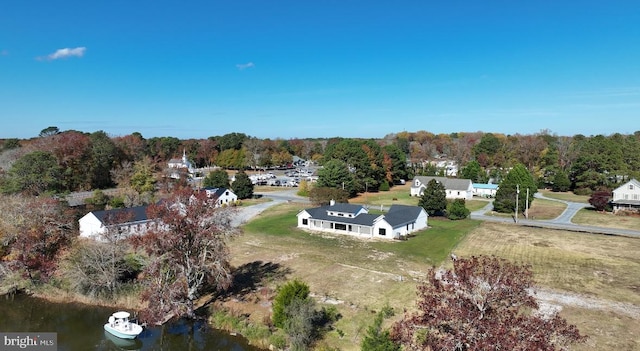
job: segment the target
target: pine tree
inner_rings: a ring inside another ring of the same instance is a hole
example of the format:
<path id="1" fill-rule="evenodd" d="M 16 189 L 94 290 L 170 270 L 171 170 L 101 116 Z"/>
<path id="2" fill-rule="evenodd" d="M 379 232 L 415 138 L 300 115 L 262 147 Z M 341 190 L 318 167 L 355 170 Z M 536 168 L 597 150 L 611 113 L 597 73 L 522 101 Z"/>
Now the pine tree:
<path id="1" fill-rule="evenodd" d="M 224 169 L 220 169 L 212 172 L 208 174 L 203 181 L 203 187 L 225 188 L 229 188 L 229 178 L 227 173 Z"/>
<path id="2" fill-rule="evenodd" d="M 466 208 L 464 199 L 456 199 L 448 206 L 447 213 L 447 218 L 453 220 L 466 219 L 470 214 L 470 210 Z"/>
<path id="3" fill-rule="evenodd" d="M 499 185 L 494 203 L 494 210 L 498 212 L 507 213 L 514 212 L 516 208 L 516 194 L 518 194 L 518 211 L 522 213 L 526 210 L 527 196 L 527 188 L 529 193 L 528 204 L 530 208 L 534 198 L 534 195 L 537 191 L 537 186 L 530 172 L 522 164 L 518 164 L 512 168 Z"/>
<path id="4" fill-rule="evenodd" d="M 447 207 L 446 192 L 444 185 L 432 178 L 427 185 L 419 201 L 419 206 L 423 207 L 429 216 L 439 215 L 443 215 Z"/>
<path id="5" fill-rule="evenodd" d="M 239 199 L 247 199 L 253 197 L 254 186 L 249 177 L 244 171 L 241 171 L 236 174 L 235 180 L 231 186 L 233 191 Z"/>

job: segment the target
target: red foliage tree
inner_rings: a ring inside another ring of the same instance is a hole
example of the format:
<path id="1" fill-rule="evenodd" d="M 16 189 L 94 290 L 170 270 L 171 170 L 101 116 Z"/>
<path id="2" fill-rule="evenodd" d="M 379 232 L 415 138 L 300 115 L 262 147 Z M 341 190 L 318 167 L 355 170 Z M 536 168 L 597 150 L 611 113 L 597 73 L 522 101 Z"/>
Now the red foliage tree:
<path id="1" fill-rule="evenodd" d="M 19 202 L 14 202 L 19 206 L 8 211 L 16 213 L 3 213 L 3 216 L 19 218 L 14 227 L 16 232 L 6 238 L 10 248 L 9 253 L 5 258 L 15 270 L 22 270 L 31 280 L 46 280 L 52 275 L 56 268 L 59 253 L 70 244 L 73 233 L 73 224 L 70 216 L 60 202 L 54 199 L 44 198 L 25 198 Z"/>
<path id="2" fill-rule="evenodd" d="M 392 337 L 395 342 L 403 345 L 405 350 L 562 350 L 569 344 L 582 341 L 587 337 L 581 336 L 575 326 L 570 325 L 556 314 L 545 316 L 537 313 L 538 306 L 534 297 L 529 293 L 533 283 L 531 269 L 527 266 L 515 265 L 503 259 L 492 257 L 473 257 L 454 260 L 454 270 L 439 271 L 433 268 L 429 271 L 427 281 L 418 287 L 417 312 L 406 315 L 392 327 Z"/>
<path id="3" fill-rule="evenodd" d="M 143 296 L 149 303 L 143 318 L 156 324 L 171 316 L 179 316 L 194 317 L 194 301 L 207 292 L 215 292 L 228 288 L 232 280 L 229 262 L 229 253 L 226 241 L 238 231 L 231 225 L 233 208 L 216 208 L 206 196 L 205 192 L 195 193 L 190 189 L 182 188 L 175 191 L 171 198 L 149 207 L 148 212 L 149 217 L 158 219 L 157 225 L 145 235 L 134 239 L 135 244 L 144 248 L 152 259 L 145 272 L 146 286 Z"/>
<path id="4" fill-rule="evenodd" d="M 611 192 L 609 191 L 595 191 L 589 199 L 589 204 L 590 204 L 598 211 L 602 211 L 606 210 L 609 205 L 609 203 L 611 196 Z"/>

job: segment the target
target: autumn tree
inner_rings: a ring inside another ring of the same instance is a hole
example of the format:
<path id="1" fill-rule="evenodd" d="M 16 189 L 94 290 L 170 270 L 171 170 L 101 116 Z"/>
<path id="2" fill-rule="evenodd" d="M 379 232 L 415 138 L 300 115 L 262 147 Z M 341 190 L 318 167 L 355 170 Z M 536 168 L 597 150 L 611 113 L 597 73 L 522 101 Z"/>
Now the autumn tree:
<path id="1" fill-rule="evenodd" d="M 418 204 L 419 206 L 423 207 L 429 216 L 439 215 L 443 215 L 447 207 L 446 192 L 445 188 L 443 184 L 432 178 L 428 183 L 422 194 Z"/>
<path id="2" fill-rule="evenodd" d="M 228 240 L 237 233 L 237 229 L 233 227 L 231 223 L 233 208 L 216 208 L 208 199 L 205 192 L 194 193 L 190 188 L 181 188 L 175 190 L 171 197 L 157 204 L 150 205 L 148 211 L 149 217 L 158 219 L 159 224 L 142 236 L 132 238 L 137 246 L 143 247 L 151 258 L 145 269 L 145 288 L 142 296 L 144 300 L 150 302 L 145 313 L 146 319 L 152 322 L 159 322 L 169 316 L 177 316 L 194 317 L 195 308 L 194 301 L 207 292 L 215 292 L 228 288 L 232 281 L 229 252 L 227 245 Z"/>
<path id="3" fill-rule="evenodd" d="M 611 191 L 595 191 L 589 199 L 589 203 L 593 206 L 595 210 L 600 211 L 604 211 L 611 208 L 609 203 L 611 198 Z"/>
<path id="4" fill-rule="evenodd" d="M 154 176 L 155 170 L 155 165 L 149 157 L 147 157 L 135 162 L 133 168 L 133 172 L 130 179 L 130 185 L 134 190 L 140 194 L 147 193 L 151 193 L 155 192 L 155 188 L 156 180 Z"/>
<path id="5" fill-rule="evenodd" d="M 392 327 L 391 335 L 396 342 L 402 344 L 405 350 L 565 350 L 567 345 L 585 340 L 575 326 L 569 324 L 556 314 L 540 313 L 535 297 L 529 293 L 533 286 L 533 276 L 529 266 L 514 264 L 496 257 L 473 257 L 454 260 L 453 270 L 430 269 L 425 282 L 418 287 L 417 312 L 408 313 Z"/>
<path id="6" fill-rule="evenodd" d="M 8 255 L 2 259 L 8 262 L 14 270 L 20 271 L 33 281 L 46 281 L 53 273 L 57 267 L 58 255 L 69 246 L 73 233 L 73 220 L 66 207 L 59 201 L 51 198 L 42 197 L 34 198 L 13 199 L 13 206 L 5 208 L 3 212 L 3 228 L 10 228 L 3 238 L 4 243 L 8 248 Z"/>

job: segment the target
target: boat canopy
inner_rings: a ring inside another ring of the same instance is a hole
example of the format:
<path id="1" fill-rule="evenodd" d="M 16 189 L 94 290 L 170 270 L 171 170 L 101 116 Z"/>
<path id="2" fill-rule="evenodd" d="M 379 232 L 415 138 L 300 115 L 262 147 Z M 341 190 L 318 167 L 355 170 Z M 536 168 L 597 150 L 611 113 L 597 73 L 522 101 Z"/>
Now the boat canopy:
<path id="1" fill-rule="evenodd" d="M 129 312 L 124 311 L 121 311 L 113 313 L 113 317 L 117 318 L 118 319 L 124 319 L 129 318 L 130 314 Z"/>

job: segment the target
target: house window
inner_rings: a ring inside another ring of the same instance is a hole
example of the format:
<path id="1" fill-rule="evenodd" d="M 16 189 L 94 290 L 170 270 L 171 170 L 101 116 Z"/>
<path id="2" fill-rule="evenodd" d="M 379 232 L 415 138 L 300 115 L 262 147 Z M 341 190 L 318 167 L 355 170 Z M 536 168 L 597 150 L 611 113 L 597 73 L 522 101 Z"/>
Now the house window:
<path id="1" fill-rule="evenodd" d="M 386 235 L 386 229 L 384 228 L 379 228 L 379 235 L 383 235 L 382 236 Z"/>
<path id="2" fill-rule="evenodd" d="M 633 190 L 634 188 L 633 184 L 630 184 L 629 186 L 629 190 Z"/>
<path id="3" fill-rule="evenodd" d="M 339 216 L 343 217 L 345 215 L 342 213 L 338 213 L 338 217 Z"/>
<path id="4" fill-rule="evenodd" d="M 304 225 L 308 225 L 308 219 L 304 218 L 302 220 L 302 224 Z"/>
<path id="5" fill-rule="evenodd" d="M 347 228 L 345 224 L 340 223 L 336 223 L 335 225 L 335 229 L 338 230 L 346 230 Z"/>

